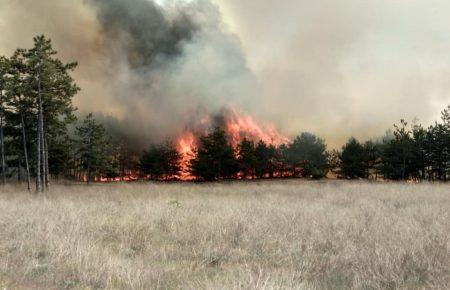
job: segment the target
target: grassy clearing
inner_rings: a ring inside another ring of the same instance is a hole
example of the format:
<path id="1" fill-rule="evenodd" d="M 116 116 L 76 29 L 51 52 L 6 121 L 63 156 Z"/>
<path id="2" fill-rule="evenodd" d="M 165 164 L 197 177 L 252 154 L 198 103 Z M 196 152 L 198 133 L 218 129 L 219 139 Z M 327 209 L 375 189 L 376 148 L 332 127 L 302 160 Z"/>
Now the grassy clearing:
<path id="1" fill-rule="evenodd" d="M 54 186 L 50 193 L 39 196 L 32 196 L 12 187 L 2 189 L 0 195 L 0 289 L 139 289 L 348 289 L 397 289 L 448 288 L 450 284 L 450 185 L 370 184 L 366 183 L 285 181 L 281 182 L 214 184 L 146 184 L 78 186 Z"/>

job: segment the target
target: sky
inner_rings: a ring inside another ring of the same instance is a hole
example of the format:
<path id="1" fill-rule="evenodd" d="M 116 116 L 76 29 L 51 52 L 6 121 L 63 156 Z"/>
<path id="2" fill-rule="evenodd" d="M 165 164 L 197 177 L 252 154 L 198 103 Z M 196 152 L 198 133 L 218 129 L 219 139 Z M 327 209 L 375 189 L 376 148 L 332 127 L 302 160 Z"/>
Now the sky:
<path id="1" fill-rule="evenodd" d="M 389 0 L 369 1 L 348 0 L 344 1 L 323 0 L 317 1 L 217 0 L 231 28 L 240 38 L 252 69 L 256 74 L 263 86 L 262 93 L 278 97 L 266 97 L 268 110 L 277 107 L 273 114 L 283 114 L 292 122 L 283 124 L 285 129 L 290 132 L 299 127 L 328 136 L 338 143 L 352 135 L 363 138 L 383 133 L 386 128 L 401 118 L 412 119 L 416 117 L 426 123 L 436 120 L 443 107 L 450 103 L 449 84 L 450 54 L 450 1 Z"/>
<path id="2" fill-rule="evenodd" d="M 245 111 L 267 122 L 274 123 L 285 135 L 292 136 L 303 131 L 310 131 L 326 139 L 332 148 L 340 146 L 351 136 L 364 140 L 383 135 L 385 131 L 401 118 L 409 120 L 416 118 L 427 125 L 439 118 L 440 112 L 450 101 L 450 2 L 442 0 L 382 0 L 374 1 L 352 0 L 244 0 L 171 0 L 157 1 L 173 13 L 186 12 L 201 28 L 199 33 L 183 47 L 183 54 L 164 69 L 152 67 L 143 74 L 157 84 L 158 89 L 143 86 L 141 78 L 123 67 L 111 69 L 111 44 L 106 47 L 99 31 L 104 31 L 99 23 L 99 13 L 89 1 L 71 0 L 64 1 L 50 0 L 35 1 L 27 0 L 0 0 L 0 54 L 10 55 L 17 46 L 29 47 L 33 36 L 40 33 L 50 36 L 62 57 L 68 60 L 79 60 L 79 67 L 74 75 L 82 90 L 75 101 L 81 113 L 96 110 L 125 121 L 131 113 L 140 115 L 147 121 L 157 123 L 166 116 L 169 108 L 190 103 L 216 109 L 228 103 L 238 104 Z M 117 95 L 131 89 L 120 82 L 133 84 L 142 91 L 136 92 L 136 106 L 123 105 L 127 100 Z M 176 117 L 167 122 L 182 122 Z M 147 119 L 149 114 L 157 117 Z"/>

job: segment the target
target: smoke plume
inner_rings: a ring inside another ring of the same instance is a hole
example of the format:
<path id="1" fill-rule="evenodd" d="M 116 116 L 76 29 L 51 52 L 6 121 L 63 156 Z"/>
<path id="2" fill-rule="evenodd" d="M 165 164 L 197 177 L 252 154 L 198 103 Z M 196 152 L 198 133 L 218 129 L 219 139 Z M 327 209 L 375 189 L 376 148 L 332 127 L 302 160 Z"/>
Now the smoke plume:
<path id="1" fill-rule="evenodd" d="M 236 107 L 274 125 L 290 137 L 304 130 L 313 132 L 326 139 L 332 147 L 338 147 L 351 135 L 362 139 L 382 135 L 386 129 L 401 118 L 411 119 L 417 117 L 426 125 L 439 117 L 439 111 L 450 102 L 448 76 L 450 71 L 449 2 L 444 0 L 423 1 L 297 0 L 89 0 L 0 0 L 0 55 L 11 55 L 16 47 L 31 47 L 33 35 L 44 34 L 52 39 L 63 60 L 80 62 L 74 76 L 83 91 L 74 99 L 81 115 L 92 112 L 103 119 L 111 130 L 145 146 L 150 142 L 158 142 L 196 124 L 201 116 L 221 114 L 224 108 Z"/>
<path id="2" fill-rule="evenodd" d="M 216 113 L 225 107 L 234 106 L 244 107 L 254 86 L 254 78 L 248 67 L 238 39 L 223 25 L 218 8 L 209 1 L 185 2 L 174 2 L 163 6 L 149 0 L 89 0 L 82 2 L 74 0 L 63 1 L 51 0 L 40 2 L 27 0 L 11 2 L 1 5 L 8 10 L 5 15 L 11 16 L 15 13 L 20 13 L 20 18 L 27 18 L 39 24 L 38 33 L 44 33 L 53 39 L 64 60 L 77 60 L 80 64 L 74 76 L 83 90 L 75 101 L 81 114 L 92 111 L 116 134 L 125 137 L 138 146 L 145 146 L 151 142 L 157 142 L 181 132 L 197 116 Z M 31 46 L 30 41 L 23 41 L 28 37 L 31 41 L 34 28 L 27 33 L 22 30 L 20 37 L 21 41 L 17 41 L 17 35 L 12 33 L 8 36 L 18 45 Z M 39 17 L 41 12 L 49 17 Z"/>
<path id="3" fill-rule="evenodd" d="M 181 55 L 185 43 L 190 41 L 197 30 L 193 20 L 187 15 L 182 13 L 177 14 L 171 19 L 165 15 L 161 8 L 152 2 L 145 0 L 135 0 L 131 1 L 115 0 L 91 0 L 92 5 L 96 8 L 98 17 L 106 43 L 110 47 L 111 52 L 118 51 L 120 55 L 124 55 L 131 69 L 146 71 L 155 66 L 162 65 L 171 59 Z"/>

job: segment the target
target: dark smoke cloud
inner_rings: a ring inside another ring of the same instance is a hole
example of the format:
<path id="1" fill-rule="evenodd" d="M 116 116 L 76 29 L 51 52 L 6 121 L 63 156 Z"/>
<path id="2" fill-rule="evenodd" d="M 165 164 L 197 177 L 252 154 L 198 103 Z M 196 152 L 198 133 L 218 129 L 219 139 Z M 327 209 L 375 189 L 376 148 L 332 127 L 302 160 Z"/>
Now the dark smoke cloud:
<path id="1" fill-rule="evenodd" d="M 162 140 L 191 125 L 193 117 L 220 113 L 223 108 L 233 105 L 276 125 L 291 137 L 303 130 L 311 131 L 327 139 L 332 147 L 338 147 L 351 135 L 363 139 L 380 135 L 400 118 L 412 119 L 417 116 L 425 125 L 439 118 L 439 111 L 450 101 L 448 76 L 450 72 L 450 30 L 448 25 L 450 2 L 446 0 L 377 1 L 293 0 L 161 0 L 157 2 L 148 0 L 0 0 L 0 55 L 10 55 L 16 47 L 31 47 L 33 35 L 44 33 L 53 39 L 55 46 L 65 61 L 78 60 L 79 66 L 73 75 L 83 90 L 74 100 L 81 114 L 96 112 L 116 132 L 146 143 Z"/>
<path id="2" fill-rule="evenodd" d="M 149 0 L 48 0 L 44 1 L 22 0 L 18 1 L 0 1 L 0 32 L 2 36 L 0 54 L 10 54 L 17 46 L 30 47 L 33 35 L 44 33 L 52 39 L 62 58 L 67 61 L 77 60 L 79 64 L 74 76 L 82 90 L 75 100 L 81 116 L 92 111 L 117 135 L 122 135 L 138 146 L 144 146 L 173 136 L 189 125 L 193 117 L 209 113 L 213 114 L 230 105 L 246 108 L 252 103 L 251 97 L 255 82 L 246 62 L 239 39 L 231 33 L 223 23 L 218 6 L 207 0 L 189 2 L 173 1 L 169 4 L 161 5 Z"/>
<path id="3" fill-rule="evenodd" d="M 106 39 L 107 43 L 112 50 L 122 49 L 126 56 L 131 67 L 138 69 L 147 69 L 155 65 L 163 65 L 166 60 L 181 55 L 184 43 L 191 40 L 197 28 L 192 19 L 187 15 L 183 13 L 177 14 L 173 19 L 169 19 L 160 6 L 150 1 L 144 0 L 134 0 L 130 1 L 118 0 L 90 0 L 90 3 L 96 7 L 99 21 L 102 27 L 102 31 Z"/>
<path id="4" fill-rule="evenodd" d="M 220 17 L 213 17 L 218 14 L 217 7 L 206 1 L 162 7 L 151 1 L 144 0 L 120 1 L 94 0 L 89 2 L 95 9 L 101 28 L 101 34 L 104 45 L 108 50 L 110 71 L 114 71 L 110 87 L 122 113 L 121 124 L 122 131 L 137 144 L 143 140 L 156 141 L 172 136 L 184 128 L 185 124 L 189 124 L 193 116 L 197 117 L 200 110 L 203 114 L 212 113 L 230 104 L 238 103 L 242 105 L 250 94 L 246 92 L 252 81 L 252 75 L 248 69 L 238 41 L 223 28 Z"/>

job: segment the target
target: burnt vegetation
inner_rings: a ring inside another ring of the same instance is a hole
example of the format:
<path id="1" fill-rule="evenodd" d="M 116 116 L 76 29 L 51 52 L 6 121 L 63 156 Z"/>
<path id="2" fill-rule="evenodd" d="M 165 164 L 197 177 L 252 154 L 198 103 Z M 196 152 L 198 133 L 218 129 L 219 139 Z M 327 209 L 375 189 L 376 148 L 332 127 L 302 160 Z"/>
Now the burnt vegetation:
<path id="1" fill-rule="evenodd" d="M 62 179 L 90 182 L 149 180 L 190 180 L 201 181 L 269 179 L 274 178 L 305 178 L 318 179 L 330 176 L 349 179 L 371 179 L 447 181 L 450 176 L 450 106 L 442 111 L 441 120 L 426 128 L 416 122 L 411 125 L 403 120 L 383 137 L 362 143 L 353 137 L 340 150 L 329 151 L 324 140 L 310 133 L 302 133 L 290 142 L 276 146 L 261 140 L 253 140 L 245 136 L 236 144 L 232 144 L 224 126 L 212 126 L 211 130 L 197 137 L 197 143 L 193 152 L 188 154 L 182 153 L 174 142 L 166 141 L 160 144 L 147 144 L 149 149 L 138 151 L 128 141 L 113 135 L 90 113 L 81 121 L 77 121 L 72 101 L 79 89 L 69 73 L 76 68 L 76 63 L 63 63 L 57 57 L 50 40 L 41 35 L 34 39 L 34 47 L 30 49 L 19 49 L 10 57 L 0 57 L 0 171 L 2 184 L 16 180 L 20 183 L 25 181 L 30 191 L 34 180 L 36 192 L 42 191 L 50 186 L 51 180 Z"/>

